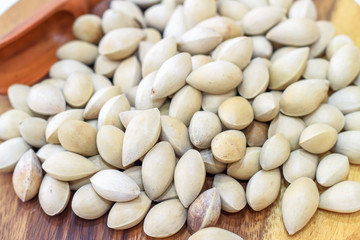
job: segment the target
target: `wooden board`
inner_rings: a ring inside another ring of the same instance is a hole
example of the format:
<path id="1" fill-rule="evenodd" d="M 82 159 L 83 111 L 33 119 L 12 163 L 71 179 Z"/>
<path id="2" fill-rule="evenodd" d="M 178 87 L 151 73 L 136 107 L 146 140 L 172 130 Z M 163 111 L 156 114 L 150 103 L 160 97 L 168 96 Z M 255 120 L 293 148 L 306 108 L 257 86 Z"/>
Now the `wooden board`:
<path id="1" fill-rule="evenodd" d="M 107 214 L 99 219 L 91 221 L 82 220 L 72 213 L 70 203 L 62 214 L 54 217 L 47 216 L 41 209 L 37 198 L 23 204 L 16 196 L 12 187 L 11 174 L 0 174 L 0 239 L 117 239 L 153 239 L 145 235 L 142 230 L 142 223 L 127 231 L 117 231 L 106 228 Z M 281 209 L 281 198 L 285 188 L 283 183 L 281 194 L 273 205 L 260 212 L 253 212 L 248 206 L 239 213 L 235 214 L 222 213 L 217 225 L 240 235 L 245 239 L 325 239 L 360 239 L 359 225 L 360 219 L 360 212 L 352 214 L 337 214 L 318 210 L 307 226 L 301 231 L 293 236 L 289 236 L 286 232 L 282 222 Z M 356 45 L 360 47 L 360 7 L 352 0 L 315 0 L 319 13 L 319 19 L 329 19 L 335 24 L 337 34 L 345 33 L 351 36 Z M 360 166 L 351 166 L 349 180 L 360 181 Z M 168 239 L 187 239 L 190 235 L 185 225 L 176 235 Z M 0 113 L 11 108 L 6 96 L 0 96 Z M 205 188 L 211 187 L 212 177 L 208 175 Z"/>

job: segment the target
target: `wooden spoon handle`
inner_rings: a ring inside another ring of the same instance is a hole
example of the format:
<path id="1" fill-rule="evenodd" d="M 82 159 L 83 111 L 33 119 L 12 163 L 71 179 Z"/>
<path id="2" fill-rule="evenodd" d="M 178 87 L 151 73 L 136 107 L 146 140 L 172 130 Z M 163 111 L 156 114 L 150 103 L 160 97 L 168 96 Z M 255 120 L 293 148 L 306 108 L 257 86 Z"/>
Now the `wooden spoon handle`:
<path id="1" fill-rule="evenodd" d="M 85 13 L 89 12 L 90 6 L 89 0 L 56 0 L 49 3 L 35 12 L 31 17 L 19 25 L 10 32 L 1 38 L 0 39 L 0 48 L 1 48 L 18 39 L 30 31 L 43 22 L 55 13 L 61 11 L 66 11 L 71 13 L 75 17 Z M 96 1 L 92 0 L 92 3 Z"/>

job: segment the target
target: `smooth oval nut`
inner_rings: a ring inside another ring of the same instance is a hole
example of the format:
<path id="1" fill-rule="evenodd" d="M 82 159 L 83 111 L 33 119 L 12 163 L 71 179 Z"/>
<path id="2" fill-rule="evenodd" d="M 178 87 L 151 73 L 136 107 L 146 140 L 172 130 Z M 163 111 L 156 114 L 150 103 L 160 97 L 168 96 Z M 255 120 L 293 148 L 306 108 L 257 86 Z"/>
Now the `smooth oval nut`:
<path id="1" fill-rule="evenodd" d="M 125 170 L 124 169 L 124 173 L 134 180 L 139 187 L 140 189 L 140 191 L 144 191 L 142 176 L 142 166 L 132 166 L 134 167 L 130 167 Z"/>
<path id="2" fill-rule="evenodd" d="M 245 136 L 241 131 L 235 130 L 227 130 L 216 135 L 213 139 L 211 143 L 211 149 L 214 156 L 218 161 L 225 163 L 231 163 L 239 161 L 240 159 L 244 157 L 246 149 L 246 140 Z"/>
<path id="3" fill-rule="evenodd" d="M 221 132 L 222 129 L 221 122 L 217 115 L 211 112 L 203 111 L 197 111 L 193 116 L 190 122 L 189 129 L 189 133 L 190 139 L 193 145 L 198 148 L 201 149 L 209 148 L 211 146 L 211 142 L 214 137 Z"/>
<path id="4" fill-rule="evenodd" d="M 227 164 L 221 162 L 215 159 L 212 153 L 211 149 L 203 149 L 205 150 L 201 150 L 200 153 L 204 162 L 206 170 L 207 173 L 214 174 L 220 173 L 224 171 L 226 169 L 227 165 Z"/>
<path id="5" fill-rule="evenodd" d="M 75 72 L 77 73 L 75 73 L 71 74 L 67 79 L 64 86 L 63 91 L 65 99 L 68 104 L 73 107 L 80 108 L 84 107 L 94 92 L 94 86 L 92 81 L 88 74 Z"/>
<path id="6" fill-rule="evenodd" d="M 96 143 L 99 153 L 104 160 L 111 165 L 121 169 L 125 168 L 122 162 L 123 141 L 124 137 L 124 133 L 122 130 L 111 125 L 106 125 L 101 127 L 97 133 L 96 139 Z"/>
<path id="7" fill-rule="evenodd" d="M 327 21 L 317 21 L 316 24 L 319 29 L 320 33 L 320 36 L 318 40 L 310 46 L 310 57 L 312 58 L 317 57 L 324 53 L 326 48 L 327 48 L 329 43 L 334 36 L 335 34 L 335 28 L 333 24 L 331 22 Z"/>
<path id="8" fill-rule="evenodd" d="M 151 237 L 167 237 L 173 235 L 179 231 L 185 223 L 186 219 L 186 210 L 178 199 L 172 199 L 160 203 L 156 205 L 152 208 L 150 210 L 146 216 L 144 221 L 143 228 L 145 234 Z"/>
<path id="9" fill-rule="evenodd" d="M 221 1 L 218 5 L 218 10 L 221 16 L 223 16 L 239 21 L 237 20 L 242 20 L 245 15 L 249 10 L 245 4 L 241 2 L 234 0 L 224 0 L 226 1 Z"/>
<path id="10" fill-rule="evenodd" d="M 166 201 L 166 200 L 178 198 L 178 197 L 174 183 L 173 181 L 171 184 L 163 194 L 158 198 L 153 201 L 158 202 Z"/>
<path id="11" fill-rule="evenodd" d="M 182 156 L 186 152 L 192 148 L 191 143 L 189 137 L 188 129 L 187 128 L 183 122 L 176 118 L 168 116 L 164 115 L 166 116 L 161 116 L 161 132 L 160 139 L 163 141 L 168 141 L 172 146 L 175 152 L 178 156 Z"/>
<path id="12" fill-rule="evenodd" d="M 7 95 L 9 99 L 11 105 L 14 109 L 18 109 L 23 111 L 31 115 L 33 115 L 34 114 L 29 107 L 27 103 L 27 97 L 31 87 L 24 84 L 12 84 L 7 90 Z"/>
<path id="13" fill-rule="evenodd" d="M 81 40 L 86 41 L 92 43 L 98 43 L 102 36 L 103 35 L 101 27 L 101 19 L 99 16 L 92 14 L 84 14 L 75 19 L 75 20 L 72 27 L 72 31 L 75 37 Z"/>
<path id="14" fill-rule="evenodd" d="M 243 209 L 246 205 L 246 199 L 245 192 L 243 188 L 240 183 L 231 177 L 224 174 L 216 174 L 214 178 L 213 184 L 212 186 L 216 188 L 218 190 L 221 200 L 221 209 L 227 212 L 232 213 L 238 212 Z"/>
<path id="15" fill-rule="evenodd" d="M 66 79 L 73 73 L 78 72 L 86 73 L 90 74 L 94 72 L 93 71 L 92 69 L 86 65 L 78 61 L 71 59 L 65 59 L 57 62 L 53 64 L 49 71 L 49 75 L 51 78 Z"/>
<path id="16" fill-rule="evenodd" d="M 308 46 L 307 47 L 301 48 L 291 51 L 284 55 L 273 62 L 269 69 L 270 77 L 269 88 L 273 90 L 284 90 L 288 86 L 293 83 L 299 80 L 305 69 L 308 58 L 309 50 Z"/>
<path id="17" fill-rule="evenodd" d="M 227 40 L 222 43 L 213 51 L 211 55 L 214 60 L 221 60 L 230 62 L 234 64 L 240 68 L 242 70 L 248 65 L 251 59 L 252 54 L 253 50 L 253 45 L 252 38 L 248 37 L 239 37 Z"/>
<path id="18" fill-rule="evenodd" d="M 288 16 L 289 14 L 289 18 L 306 18 L 314 20 L 316 20 L 317 16 L 317 10 L 315 4 L 310 0 L 301 0 L 293 3 L 289 9 Z"/>
<path id="19" fill-rule="evenodd" d="M 65 209 L 69 201 L 71 193 L 70 188 L 68 182 L 59 181 L 47 174 L 46 174 L 43 179 L 41 183 L 38 196 L 40 205 L 43 210 L 47 215 L 52 216 L 59 214 Z"/>
<path id="20" fill-rule="evenodd" d="M 13 173 L 12 180 L 13 185 L 15 192 L 20 199 L 24 202 L 29 200 L 33 198 L 38 194 L 40 185 L 42 180 L 42 175 L 43 175 L 41 167 L 39 160 L 32 149 L 31 149 L 24 153 L 16 165 Z"/>
<path id="21" fill-rule="evenodd" d="M 73 59 L 88 65 L 92 65 L 94 62 L 98 54 L 98 50 L 97 46 L 88 42 L 84 41 L 77 40 L 74 40 L 67 42 L 57 49 L 56 54 L 57 58 L 62 59 Z"/>
<path id="22" fill-rule="evenodd" d="M 217 222 L 221 212 L 221 203 L 220 196 L 216 188 L 212 188 L 203 192 L 189 207 L 187 218 L 187 224 L 189 229 L 192 234 L 204 228 L 214 226 Z"/>
<path id="23" fill-rule="evenodd" d="M 351 38 L 348 36 L 344 34 L 340 34 L 340 35 L 335 36 L 330 40 L 326 49 L 326 55 L 327 59 L 331 59 L 331 58 L 335 52 L 343 46 L 348 44 L 352 45 L 354 44 Z"/>
<path id="24" fill-rule="evenodd" d="M 58 136 L 58 130 L 62 124 L 63 123 L 68 120 L 83 120 L 82 114 L 83 116 L 83 110 L 81 109 L 71 109 L 57 114 L 52 117 L 52 118 L 48 120 L 48 124 L 47 124 L 45 133 L 46 139 L 47 142 L 53 144 L 59 144 L 60 142 Z"/>
<path id="25" fill-rule="evenodd" d="M 317 168 L 316 175 L 316 179 L 319 184 L 325 187 L 330 187 L 335 184 L 345 180 L 349 172 L 349 167 L 350 169 L 348 157 L 345 157 L 347 156 L 340 154 L 334 153 L 329 155 L 328 155 L 321 160 Z"/>
<path id="26" fill-rule="evenodd" d="M 196 89 L 189 85 L 186 85 L 176 93 L 173 97 L 170 104 L 169 111 L 169 116 L 176 118 L 183 122 L 185 126 L 189 126 L 191 118 L 192 118 L 193 114 L 201 109 L 202 99 L 202 95 L 200 91 Z"/>
<path id="27" fill-rule="evenodd" d="M 360 86 L 348 86 L 333 93 L 328 99 L 328 104 L 332 105 L 336 107 L 344 114 L 350 113 L 352 112 L 359 111 L 360 109 Z"/>
<path id="28" fill-rule="evenodd" d="M 102 29 L 105 34 L 111 31 L 116 29 L 127 28 L 135 28 L 139 27 L 139 23 L 133 18 L 127 14 L 125 12 L 112 9 L 106 9 L 102 15 L 102 19 L 101 26 L 102 24 Z"/>
<path id="29" fill-rule="evenodd" d="M 253 45 L 253 50 L 252 57 L 255 58 L 259 57 L 261 58 L 265 58 L 269 59 L 271 56 L 273 52 L 273 48 L 271 42 L 268 40 L 263 36 L 254 36 L 252 37 Z M 232 1 L 234 0 L 230 0 Z"/>
<path id="30" fill-rule="evenodd" d="M 309 178 L 302 177 L 291 183 L 289 187 L 286 189 L 282 199 L 282 214 L 285 227 L 287 231 L 291 236 L 303 228 L 310 220 L 314 214 L 318 207 L 319 203 L 319 193 L 315 183 Z"/>
<path id="31" fill-rule="evenodd" d="M 334 128 L 339 132 L 343 129 L 346 120 L 345 120 L 344 116 L 340 110 L 336 107 L 332 105 L 326 104 L 321 104 L 315 111 L 308 115 L 303 117 L 303 119 L 305 122 L 307 126 L 308 126 L 315 123 L 322 123 L 327 124 Z"/>
<path id="32" fill-rule="evenodd" d="M 175 154 L 173 149 L 169 142 L 163 141 L 157 144 L 146 154 L 142 164 L 142 168 L 141 172 L 144 189 L 148 197 L 152 200 L 156 199 L 162 195 L 167 189 L 173 181 L 176 162 L 175 159 Z"/>
<path id="33" fill-rule="evenodd" d="M 98 118 L 98 129 L 105 125 L 112 125 L 118 128 L 123 129 L 125 129 L 124 128 L 120 121 L 119 116 L 120 113 L 125 111 L 129 111 L 130 109 L 130 104 L 127 98 L 124 94 L 121 94 L 110 99 L 104 104 L 99 113 Z"/>
<path id="34" fill-rule="evenodd" d="M 64 96 L 60 89 L 48 84 L 40 84 L 35 85 L 31 88 L 27 98 L 28 105 L 32 111 L 40 114 L 47 115 L 52 115 L 60 112 L 65 111 L 65 106 L 66 104 Z"/>
<path id="35" fill-rule="evenodd" d="M 80 179 L 91 175 L 100 170 L 100 167 L 84 157 L 75 153 L 65 151 L 61 152 L 57 152 L 45 160 L 46 161 L 42 164 L 42 168 L 47 172 L 47 174 L 61 181 L 71 181 Z"/>
<path id="36" fill-rule="evenodd" d="M 113 80 L 113 82 L 115 86 L 119 86 L 124 93 L 131 89 L 133 87 L 138 85 L 141 79 L 141 66 L 139 61 L 136 56 L 132 56 L 132 57 L 127 58 L 120 62 L 114 73 Z"/>
<path id="37" fill-rule="evenodd" d="M 353 181 L 345 181 L 338 183 L 323 192 L 320 196 L 319 208 L 322 209 L 334 212 L 343 213 L 351 213 L 356 212 L 360 210 L 360 203 L 359 199 L 360 193 L 360 183 Z"/>
<path id="38" fill-rule="evenodd" d="M 49 157 L 56 153 L 57 152 L 65 151 L 65 150 L 61 145 L 55 144 L 47 144 L 43 146 L 36 152 L 36 154 L 37 156 L 42 163 Z"/>
<path id="39" fill-rule="evenodd" d="M 19 124 L 25 120 L 30 118 L 31 116 L 27 113 L 21 110 L 16 109 L 12 109 L 3 113 L 0 117 L 0 139 L 4 140 L 8 140 L 12 138 L 19 137 L 21 136 L 20 127 L 19 129 Z"/>
<path id="40" fill-rule="evenodd" d="M 219 117 L 221 121 L 227 128 L 232 129 L 241 130 L 245 128 L 250 125 L 253 120 L 254 116 L 253 110 L 249 102 L 244 98 L 238 96 L 229 98 L 222 103 L 219 107 L 218 112 Z"/>
<path id="41" fill-rule="evenodd" d="M 172 37 L 176 39 L 177 39 L 182 35 L 189 29 L 186 25 L 184 13 L 182 4 L 179 4 L 172 13 L 167 23 L 163 32 L 163 38 Z"/>
<path id="42" fill-rule="evenodd" d="M 304 129 L 300 136 L 299 142 L 300 146 L 306 150 L 307 151 L 312 153 L 317 154 L 323 153 L 329 150 L 335 145 L 337 138 L 337 131 L 329 125 L 320 123 L 310 125 Z"/>
<path id="43" fill-rule="evenodd" d="M 20 137 L 16 137 L 5 141 L 0 144 L 0 172 L 12 172 L 14 169 L 17 163 L 24 153 L 28 151 L 31 147 Z"/>
<path id="44" fill-rule="evenodd" d="M 110 201 L 119 202 L 124 202 L 132 200 L 138 197 L 140 193 L 140 189 L 133 179 L 128 176 L 124 173 L 120 171 L 112 169 L 106 169 L 100 171 L 91 177 L 90 179 L 92 186 L 97 193 L 102 197 Z"/>
<path id="45" fill-rule="evenodd" d="M 139 42 L 145 37 L 145 33 L 141 29 L 133 28 L 118 28 L 120 29 L 115 29 L 109 32 L 103 37 L 99 43 L 98 49 L 100 54 L 105 56 L 112 60 L 119 60 L 125 58 L 129 56 L 134 52 L 135 52 L 138 47 Z"/>
<path id="46" fill-rule="evenodd" d="M 270 121 L 276 117 L 278 115 L 280 108 L 279 102 L 276 97 L 272 92 L 266 92 L 260 94 L 253 100 L 252 105 L 253 110 L 254 114 L 254 118 L 259 121 L 264 122 Z"/>
<path id="47" fill-rule="evenodd" d="M 34 118 L 30 118 L 26 119 L 19 124 L 19 128 L 20 134 L 27 143 L 32 146 L 37 148 L 41 148 L 42 146 L 46 144 L 45 131 L 46 131 L 47 121 L 41 118 L 33 117 Z"/>
<path id="48" fill-rule="evenodd" d="M 58 134 L 59 140 L 61 144 L 66 150 L 70 151 L 86 156 L 92 156 L 98 154 L 98 150 L 96 144 L 96 138 L 97 132 L 95 128 L 88 123 L 78 120 L 68 120 L 61 124 L 58 130 Z"/>
<path id="49" fill-rule="evenodd" d="M 109 213 L 107 220 L 107 226 L 112 229 L 121 230 L 128 229 L 136 225 L 144 219 L 149 210 L 151 206 L 151 201 L 144 192 L 140 192 L 139 197 L 127 202 L 118 202 L 114 204 Z"/>
<path id="50" fill-rule="evenodd" d="M 200 55 L 195 55 L 191 57 L 192 68 L 192 72 L 193 71 L 198 68 L 206 64 L 211 62 L 212 61 L 213 61 L 211 57 L 207 55 L 203 55 L 199 54 Z"/>
<path id="51" fill-rule="evenodd" d="M 345 119 L 344 130 L 348 131 L 355 130 L 360 130 L 360 111 L 355 112 L 351 113 L 345 115 Z"/>
<path id="52" fill-rule="evenodd" d="M 227 92 L 228 93 L 217 95 L 219 94 L 213 94 L 203 93 L 202 96 L 202 108 L 203 110 L 212 112 L 217 114 L 219 106 L 226 100 L 231 97 L 236 96 L 236 90 L 234 89 Z"/>
<path id="53" fill-rule="evenodd" d="M 216 17 L 209 18 L 202 21 L 198 24 L 197 23 L 196 27 L 200 27 L 212 29 L 219 33 L 224 41 L 233 38 L 238 37 L 243 35 L 243 31 L 240 25 L 234 20 L 230 18 L 222 16 L 214 16 Z"/>
<path id="54" fill-rule="evenodd" d="M 311 179 L 315 178 L 317 166 L 318 166 L 319 158 L 317 155 L 309 153 L 302 149 L 298 149 L 290 153 L 290 155 L 288 159 L 283 165 L 283 175 L 286 181 L 290 183 L 294 182 L 297 179 L 303 177 L 307 177 Z"/>
<path id="55" fill-rule="evenodd" d="M 87 184 L 77 190 L 72 198 L 71 207 L 73 211 L 78 217 L 89 220 L 96 219 L 102 216 L 109 210 L 113 203 L 109 201 L 102 198 L 96 193 L 91 184 Z"/>
<path id="56" fill-rule="evenodd" d="M 244 31 L 247 35 L 260 35 L 265 33 L 281 20 L 285 15 L 285 11 L 282 9 L 277 7 L 269 6 L 265 6 L 263 7 L 255 8 L 246 13 L 242 20 L 242 24 Z"/>
<path id="57" fill-rule="evenodd" d="M 261 149 L 260 147 L 247 147 L 245 155 L 240 161 L 229 164 L 228 163 L 227 170 L 227 175 L 240 180 L 248 180 L 255 174 L 259 171 L 261 170 L 260 161 L 259 161 Z"/>
<path id="58" fill-rule="evenodd" d="M 243 73 L 243 79 L 241 83 L 238 87 L 238 91 L 240 95 L 241 96 L 248 99 L 251 99 L 255 97 L 261 93 L 265 91 L 268 86 L 269 82 L 269 72 L 264 60 L 260 59 L 261 58 L 257 58 L 253 60 L 252 60 L 248 66 L 245 69 Z"/>
<path id="59" fill-rule="evenodd" d="M 280 133 L 287 138 L 290 143 L 291 149 L 291 150 L 295 150 L 299 148 L 300 147 L 299 143 L 299 139 L 302 132 L 305 128 L 306 126 L 303 120 L 299 118 L 291 117 L 289 117 L 280 113 L 279 113 L 277 117 L 271 121 L 268 131 L 268 137 L 270 137 L 276 134 L 276 133 Z"/>
<path id="60" fill-rule="evenodd" d="M 102 55 L 98 55 L 95 61 L 94 68 L 96 74 L 100 74 L 105 76 L 106 77 L 112 78 L 114 75 L 115 70 L 117 69 L 121 62 L 122 61 L 119 61 L 111 60 L 106 57 Z"/>
<path id="61" fill-rule="evenodd" d="M 267 32 L 266 37 L 271 41 L 285 45 L 296 46 L 305 46 L 313 43 L 318 40 L 320 36 L 320 32 L 314 21 L 309 19 L 303 18 L 291 18 L 281 22 L 277 25 Z"/>
<path id="62" fill-rule="evenodd" d="M 185 1 L 184 4 L 184 17 L 186 21 L 186 25 L 190 28 L 194 26 L 203 20 L 207 19 L 216 15 L 216 8 L 217 8 L 215 0 L 197 0 L 193 1 Z"/>
<path id="63" fill-rule="evenodd" d="M 327 75 L 328 71 L 329 63 L 327 60 L 320 58 L 312 58 L 314 59 L 309 59 L 307 62 L 306 67 L 304 71 L 303 76 L 306 79 L 327 79 Z"/>
<path id="64" fill-rule="evenodd" d="M 308 80 L 310 79 L 296 82 L 288 86 L 283 93 L 280 100 L 280 111 L 285 114 L 289 116 L 296 116 L 294 117 L 304 116 L 309 114 L 319 107 L 320 105 L 328 95 L 329 83 L 327 80 Z"/>
<path id="65" fill-rule="evenodd" d="M 360 131 L 346 131 L 339 133 L 337 141 L 334 147 L 334 151 L 341 154 L 346 155 L 349 159 L 350 163 L 355 164 L 360 164 L 360 147 L 358 143 L 359 143 L 360 137 Z"/>
<path id="66" fill-rule="evenodd" d="M 280 192 L 281 182 L 281 175 L 280 170 L 277 168 L 269 171 L 261 170 L 251 177 L 247 185 L 246 190 L 246 198 L 247 202 L 251 208 L 255 211 L 260 211 L 271 205 L 277 198 Z"/>
<path id="67" fill-rule="evenodd" d="M 87 120 L 95 119 L 98 118 L 100 110 L 109 99 L 116 96 L 121 94 L 121 90 L 120 87 L 116 86 L 109 86 L 111 87 L 106 87 L 101 89 L 94 93 L 86 105 L 83 114 L 83 118 Z"/>
<path id="68" fill-rule="evenodd" d="M 158 139 L 161 131 L 160 114 L 159 110 L 154 108 L 154 109 L 147 110 L 142 112 L 137 116 L 131 120 L 125 132 L 123 143 L 122 160 L 125 167 L 129 165 L 134 162 L 140 158 L 149 150 L 154 146 Z"/>
<path id="69" fill-rule="evenodd" d="M 343 88 L 351 84 L 360 72 L 360 51 L 357 47 L 353 45 L 347 44 L 335 52 L 332 56 L 330 60 L 328 71 L 328 77 L 330 84 L 331 88 L 335 91 L 339 89 Z"/>
<path id="70" fill-rule="evenodd" d="M 288 158 L 290 154 L 290 144 L 288 140 L 281 134 L 278 133 L 267 139 L 263 146 L 261 150 L 260 157 L 260 164 L 263 170 L 271 170 L 281 166 Z"/>
<path id="71" fill-rule="evenodd" d="M 148 26 L 151 27 L 158 29 L 159 31 L 163 31 L 173 12 L 176 6 L 176 5 L 175 1 L 172 2 L 168 1 L 167 4 L 163 3 L 157 4 L 152 6 L 145 10 L 144 15 L 144 17 Z"/>
<path id="72" fill-rule="evenodd" d="M 229 231 L 225 230 L 221 228 L 213 227 L 210 227 L 202 229 L 191 236 L 190 236 L 189 240 L 206 240 L 204 239 L 211 240 L 215 240 L 219 239 L 226 240 L 243 240 L 241 237 Z"/>
<path id="73" fill-rule="evenodd" d="M 200 154 L 198 151 L 191 149 L 186 152 L 179 160 L 175 168 L 174 177 L 174 182 L 177 194 L 183 206 L 186 208 L 196 199 L 200 192 L 204 184 L 206 175 L 206 171 L 204 163 Z"/>
<path id="74" fill-rule="evenodd" d="M 192 68 L 191 61 L 191 55 L 187 53 L 180 53 L 165 61 L 161 66 L 158 71 L 155 78 L 153 83 L 151 95 L 152 99 L 157 99 L 166 97 L 175 93 L 186 84 L 186 79 L 190 72 Z M 170 77 L 173 81 L 168 81 Z"/>

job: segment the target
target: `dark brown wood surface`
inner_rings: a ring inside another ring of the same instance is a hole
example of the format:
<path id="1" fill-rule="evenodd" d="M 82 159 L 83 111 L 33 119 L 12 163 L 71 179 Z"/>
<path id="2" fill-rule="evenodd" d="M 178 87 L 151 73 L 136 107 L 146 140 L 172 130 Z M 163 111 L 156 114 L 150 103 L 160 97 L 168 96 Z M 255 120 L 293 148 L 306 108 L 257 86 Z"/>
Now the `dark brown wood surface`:
<path id="1" fill-rule="evenodd" d="M 106 227 L 107 215 L 93 221 L 83 220 L 75 216 L 72 212 L 70 203 L 62 214 L 54 217 L 47 216 L 42 210 L 36 198 L 23 204 L 16 196 L 12 186 L 12 175 L 8 174 L 0 174 L 0 240 L 33 239 L 153 239 L 145 235 L 142 230 L 142 223 L 127 231 L 115 231 Z M 245 239 L 352 239 L 360 239 L 360 212 L 353 214 L 335 214 L 319 210 L 304 229 L 292 237 L 287 234 L 282 223 L 280 206 L 282 193 L 273 205 L 260 212 L 253 212 L 248 206 L 240 212 L 235 214 L 222 213 L 217 225 L 218 226 L 238 234 Z M 337 34 L 344 33 L 350 35 L 356 44 L 360 47 L 360 7 L 352 0 L 315 0 L 319 13 L 317 18 L 331 20 L 336 26 Z M 350 174 L 347 179 L 360 181 L 360 166 L 351 166 Z M 187 239 L 190 235 L 185 225 L 176 235 L 168 239 Z M 0 113 L 11 108 L 7 96 L 0 96 Z M 211 187 L 212 177 L 208 175 L 205 188 Z M 282 194 L 284 189 L 283 185 Z"/>

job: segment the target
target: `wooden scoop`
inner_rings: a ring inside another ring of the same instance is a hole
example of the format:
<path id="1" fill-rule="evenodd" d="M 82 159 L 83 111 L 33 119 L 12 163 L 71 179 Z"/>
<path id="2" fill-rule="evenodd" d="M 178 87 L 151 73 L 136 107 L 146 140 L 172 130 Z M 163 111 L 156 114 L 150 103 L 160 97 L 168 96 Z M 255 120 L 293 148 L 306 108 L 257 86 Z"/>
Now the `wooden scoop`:
<path id="1" fill-rule="evenodd" d="M 20 83 L 30 85 L 38 81 L 42 78 L 47 75 L 50 67 L 57 59 L 55 54 L 58 47 L 69 40 L 73 39 L 72 30 L 72 24 L 77 16 L 90 12 L 101 15 L 106 8 L 108 8 L 110 0 L 104 0 L 100 2 L 100 0 L 52 0 L 41 8 L 36 11 L 33 15 L 4 36 L 0 37 L 0 93 L 7 93 L 7 89 L 11 84 Z M 21 4 L 21 0 L 17 3 Z M 12 11 L 11 7 L 8 11 Z"/>

